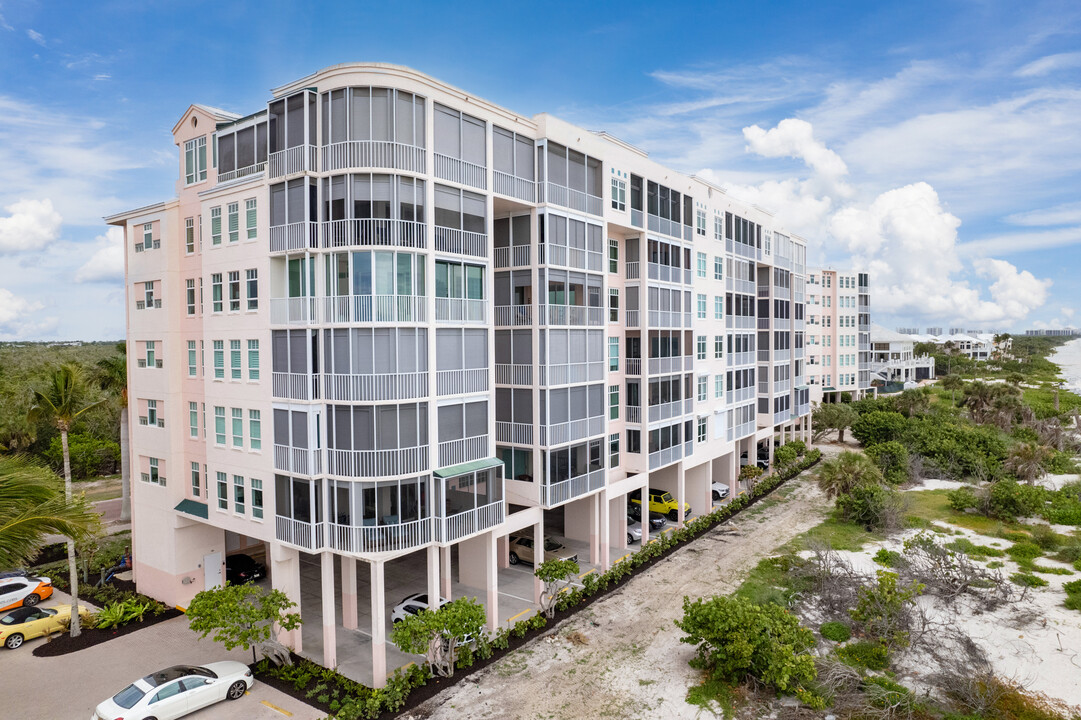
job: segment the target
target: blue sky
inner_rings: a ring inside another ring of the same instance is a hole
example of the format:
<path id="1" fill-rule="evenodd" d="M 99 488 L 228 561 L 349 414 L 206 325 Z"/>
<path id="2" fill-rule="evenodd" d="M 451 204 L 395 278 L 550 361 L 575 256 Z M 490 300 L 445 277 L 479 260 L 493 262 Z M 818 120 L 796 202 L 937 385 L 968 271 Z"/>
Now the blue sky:
<path id="1" fill-rule="evenodd" d="M 1075 2 L 707 3 L 372 3 L 311 3 L 0 2 L 0 339 L 113 339 L 124 334 L 120 247 L 99 218 L 173 196 L 177 164 L 169 130 L 189 104 L 196 101 L 247 114 L 265 105 L 271 88 L 337 62 L 365 60 L 406 64 L 526 115 L 545 111 L 630 141 L 676 169 L 711 177 L 734 194 L 774 210 L 786 225 L 809 240 L 811 260 L 837 266 L 864 265 L 873 273 L 875 320 L 883 324 L 1007 329 L 1074 324 L 1081 288 L 1081 7 Z"/>

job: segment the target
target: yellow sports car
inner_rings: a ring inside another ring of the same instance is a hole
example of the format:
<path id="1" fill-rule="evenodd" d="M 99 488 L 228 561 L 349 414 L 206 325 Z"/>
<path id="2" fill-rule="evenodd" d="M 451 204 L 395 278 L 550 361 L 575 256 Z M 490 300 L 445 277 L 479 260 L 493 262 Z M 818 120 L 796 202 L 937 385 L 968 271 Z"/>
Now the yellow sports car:
<path id="1" fill-rule="evenodd" d="M 7 649 L 17 649 L 27 640 L 68 629 L 71 612 L 70 605 L 56 608 L 25 607 L 14 610 L 0 620 L 0 641 Z M 79 605 L 80 617 L 85 621 L 89 620 L 91 614 L 85 605 Z"/>

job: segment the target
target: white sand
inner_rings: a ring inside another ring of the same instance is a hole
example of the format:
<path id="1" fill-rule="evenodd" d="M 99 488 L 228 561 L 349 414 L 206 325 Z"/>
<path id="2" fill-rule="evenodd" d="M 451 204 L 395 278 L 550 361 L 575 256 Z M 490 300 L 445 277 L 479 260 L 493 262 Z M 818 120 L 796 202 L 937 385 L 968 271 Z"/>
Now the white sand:
<path id="1" fill-rule="evenodd" d="M 907 490 L 912 491 L 932 490 L 945 489 L 951 490 L 963 487 L 972 487 L 972 485 L 967 483 L 957 481 L 941 479 L 924 479 L 920 485 L 915 485 Z"/>

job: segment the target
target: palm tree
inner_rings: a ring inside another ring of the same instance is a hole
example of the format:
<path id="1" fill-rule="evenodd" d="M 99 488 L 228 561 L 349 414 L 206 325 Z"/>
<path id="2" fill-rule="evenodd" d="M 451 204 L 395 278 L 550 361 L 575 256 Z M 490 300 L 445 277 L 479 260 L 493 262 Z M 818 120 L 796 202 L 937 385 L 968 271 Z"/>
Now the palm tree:
<path id="1" fill-rule="evenodd" d="M 1044 475 L 1052 457 L 1052 449 L 1033 442 L 1017 444 L 1006 459 L 1006 467 L 1022 480 L 1033 486 L 1035 479 Z"/>
<path id="2" fill-rule="evenodd" d="M 1019 397 L 1009 393 L 1000 393 L 996 395 L 989 412 L 992 422 L 1003 431 L 1009 432 L 1019 412 L 1024 407 Z"/>
<path id="3" fill-rule="evenodd" d="M 128 406 L 126 345 L 122 342 L 117 344 L 118 354 L 98 361 L 98 378 L 102 389 L 116 395 L 120 402 L 120 439 L 121 461 L 121 507 L 120 518 L 121 522 L 129 521 L 131 512 L 130 495 L 130 461 L 128 448 L 129 420 Z"/>
<path id="4" fill-rule="evenodd" d="M 96 531 L 100 516 L 89 507 L 81 496 L 70 501 L 66 498 L 60 478 L 51 470 L 36 464 L 25 455 L 0 456 L 0 567 L 17 567 L 29 561 L 44 542 L 45 535 L 56 534 L 82 538 Z"/>
<path id="5" fill-rule="evenodd" d="M 850 451 L 846 451 L 841 453 L 835 458 L 823 462 L 818 475 L 818 483 L 820 488 L 831 498 L 848 493 L 854 488 L 863 484 L 882 484 L 884 480 L 881 471 L 875 463 L 864 454 Z"/>
<path id="6" fill-rule="evenodd" d="M 941 381 L 942 388 L 951 392 L 951 405 L 956 406 L 955 392 L 963 387 L 964 383 L 963 379 L 959 375 L 953 374 L 946 374 Z"/>
<path id="7" fill-rule="evenodd" d="M 978 423 L 982 423 L 993 403 L 996 395 L 995 389 L 987 383 L 976 381 L 964 386 L 963 405 L 969 408 L 973 420 Z"/>
<path id="8" fill-rule="evenodd" d="M 61 436 L 63 460 L 65 496 L 68 502 L 72 502 L 72 485 L 68 434 L 77 419 L 84 413 L 103 401 L 87 402 L 88 387 L 82 366 L 74 363 L 66 363 L 53 370 L 44 389 L 34 390 L 34 403 L 30 410 L 31 420 L 48 419 L 55 424 Z M 67 539 L 68 561 L 72 600 L 71 623 L 70 635 L 74 637 L 80 635 L 80 620 L 78 610 L 78 577 L 73 537 L 69 535 Z"/>

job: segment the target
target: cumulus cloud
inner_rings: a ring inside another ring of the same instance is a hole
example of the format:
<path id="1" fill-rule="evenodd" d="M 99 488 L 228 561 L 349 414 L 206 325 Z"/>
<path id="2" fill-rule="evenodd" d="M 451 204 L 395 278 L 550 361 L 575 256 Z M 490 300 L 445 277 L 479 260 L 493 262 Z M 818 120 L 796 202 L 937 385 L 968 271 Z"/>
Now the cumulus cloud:
<path id="1" fill-rule="evenodd" d="M 34 324 L 28 316 L 43 308 L 42 303 L 27 300 L 4 288 L 0 288 L 0 337 L 25 337 L 28 332 L 32 333 L 42 328 L 42 324 Z M 51 318 L 46 321 L 46 325 L 56 320 Z"/>
<path id="2" fill-rule="evenodd" d="M 123 229 L 118 227 L 110 227 L 104 236 L 98 236 L 95 240 L 95 250 L 89 259 L 76 272 L 74 278 L 77 283 L 96 282 L 114 282 L 123 280 L 124 272 L 124 236 Z"/>
<path id="3" fill-rule="evenodd" d="M 748 143 L 749 150 L 765 157 L 790 157 L 803 160 L 811 169 L 820 174 L 833 177 L 845 176 L 849 171 L 843 160 L 820 141 L 815 139 L 811 124 L 803 120 L 789 118 L 782 121 L 774 128 L 767 131 L 756 125 L 743 129 L 743 134 Z"/>
<path id="4" fill-rule="evenodd" d="M 6 207 L 8 217 L 0 217 L 0 253 L 10 253 L 40 249 L 58 237 L 62 221 L 61 217 L 53 207 L 51 200 L 47 198 L 42 200 L 22 199 Z"/>

